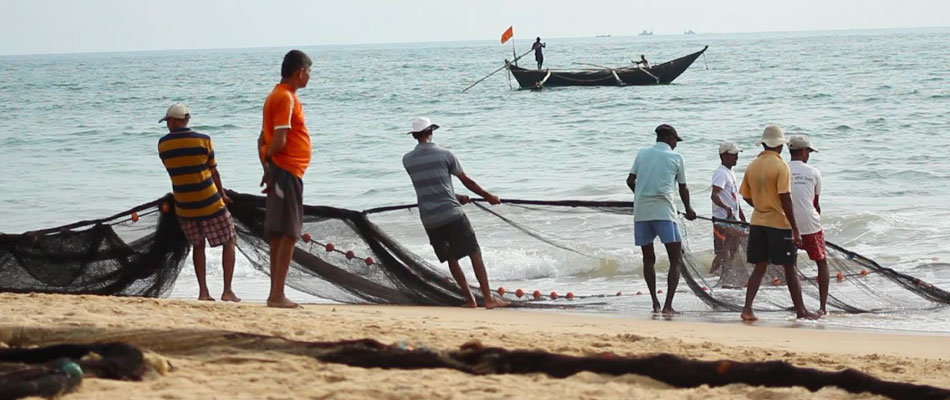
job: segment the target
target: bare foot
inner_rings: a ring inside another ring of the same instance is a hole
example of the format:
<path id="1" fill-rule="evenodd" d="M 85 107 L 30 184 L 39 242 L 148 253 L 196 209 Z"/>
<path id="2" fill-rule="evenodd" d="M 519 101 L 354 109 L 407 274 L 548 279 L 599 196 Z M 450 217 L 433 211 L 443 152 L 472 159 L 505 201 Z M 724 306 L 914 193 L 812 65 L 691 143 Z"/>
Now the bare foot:
<path id="1" fill-rule="evenodd" d="M 828 314 L 826 310 L 824 309 L 820 309 L 818 312 L 818 313 L 820 316 L 824 316 Z"/>
<path id="2" fill-rule="evenodd" d="M 476 303 L 473 301 L 468 301 L 461 306 L 464 308 L 477 308 L 477 303 Z"/>
<path id="3" fill-rule="evenodd" d="M 489 301 L 486 301 L 485 306 L 486 309 L 501 308 L 506 307 L 510 305 L 510 302 L 509 302 L 502 300 L 493 299 Z"/>
<path id="4" fill-rule="evenodd" d="M 201 301 L 214 301 L 216 300 L 207 293 L 200 293 L 198 297 L 198 300 Z"/>
<path id="5" fill-rule="evenodd" d="M 665 316 L 671 316 L 675 314 L 681 314 L 677 311 L 676 311 L 671 307 L 664 307 L 662 311 L 662 314 Z"/>
<path id="6" fill-rule="evenodd" d="M 267 299 L 267 307 L 282 308 L 296 308 L 300 307 L 300 305 L 291 301 L 285 297 L 278 299 Z"/>
<path id="7" fill-rule="evenodd" d="M 659 302 L 654 302 L 653 305 L 653 309 L 652 313 L 656 314 L 660 313 L 661 309 Z"/>
<path id="8" fill-rule="evenodd" d="M 821 315 L 804 310 L 805 311 L 797 313 L 797 318 L 800 319 L 816 320 L 820 318 L 822 316 Z"/>
<path id="9" fill-rule="evenodd" d="M 227 291 L 229 292 L 224 292 L 221 296 L 221 300 L 224 301 L 239 302 L 242 300 L 236 296 L 232 291 Z"/>
<path id="10" fill-rule="evenodd" d="M 741 314 L 741 318 L 743 322 L 752 322 L 757 320 L 758 319 L 751 310 L 743 310 Z"/>

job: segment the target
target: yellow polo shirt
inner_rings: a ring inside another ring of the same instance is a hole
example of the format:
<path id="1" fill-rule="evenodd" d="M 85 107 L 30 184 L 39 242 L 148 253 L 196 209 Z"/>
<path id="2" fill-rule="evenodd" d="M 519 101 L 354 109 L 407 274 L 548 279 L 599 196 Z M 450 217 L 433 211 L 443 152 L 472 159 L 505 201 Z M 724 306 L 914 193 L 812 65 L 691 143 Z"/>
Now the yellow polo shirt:
<path id="1" fill-rule="evenodd" d="M 779 194 L 790 193 L 791 186 L 790 179 L 790 169 L 779 153 L 772 151 L 762 151 L 755 160 L 750 163 L 744 175 L 739 194 L 744 198 L 753 200 L 754 211 L 750 221 L 751 225 L 765 226 L 780 229 L 792 229 L 783 210 Z"/>

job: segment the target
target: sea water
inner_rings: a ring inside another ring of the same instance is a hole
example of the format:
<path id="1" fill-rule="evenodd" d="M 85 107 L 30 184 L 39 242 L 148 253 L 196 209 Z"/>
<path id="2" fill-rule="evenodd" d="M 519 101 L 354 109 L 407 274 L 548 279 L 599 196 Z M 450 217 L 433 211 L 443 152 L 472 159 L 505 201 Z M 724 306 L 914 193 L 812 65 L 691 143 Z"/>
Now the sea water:
<path id="1" fill-rule="evenodd" d="M 950 184 L 950 162 L 944 153 L 950 142 L 950 29 L 931 29 L 548 39 L 544 66 L 562 69 L 628 65 L 642 53 L 655 64 L 710 47 L 673 85 L 645 87 L 555 88 L 539 92 L 511 90 L 504 70 L 463 94 L 461 90 L 512 58 L 512 47 L 491 41 L 301 47 L 314 59 L 310 86 L 299 91 L 315 151 L 305 178 L 305 203 L 361 209 L 416 201 L 400 157 L 416 144 L 406 133 L 414 116 L 427 115 L 442 126 L 434 141 L 457 154 L 465 171 L 485 188 L 504 198 L 633 200 L 624 182 L 637 150 L 654 144 L 653 128 L 662 122 L 674 125 L 685 139 L 676 150 L 685 156 L 693 206 L 702 215 L 710 214 L 710 177 L 718 163 L 717 148 L 720 141 L 735 141 L 745 149 L 735 170 L 739 178 L 756 152 L 755 143 L 766 124 L 781 124 L 788 134 L 808 134 L 820 151 L 808 162 L 823 172 L 822 212 L 826 238 L 888 266 L 915 275 L 950 291 Z M 184 101 L 192 110 L 191 127 L 212 137 L 224 186 L 241 192 L 257 193 L 261 172 L 255 151 L 264 99 L 279 79 L 280 60 L 288 48 L 266 48 L 17 56 L 0 56 L 0 232 L 15 233 L 108 215 L 157 198 L 170 191 L 170 182 L 157 155 L 156 142 L 167 130 L 157 122 L 171 103 Z M 586 294 L 645 291 L 631 229 L 607 233 L 631 244 L 618 266 L 604 269 L 501 244 L 483 248 L 493 286 Z M 950 332 L 950 311 L 942 308 L 895 315 L 834 315 L 813 325 L 938 332 Z M 268 278 L 239 257 L 234 286 L 247 300 L 262 300 L 267 296 Z M 677 303 L 688 318 L 734 321 L 736 314 L 711 312 L 681 287 Z M 646 296 L 612 300 L 593 312 L 623 316 L 646 314 L 650 303 Z M 389 232 L 425 258 L 435 260 L 419 227 Z M 189 261 L 172 295 L 176 297 L 196 297 L 196 285 Z M 220 292 L 220 252 L 209 252 L 209 282 L 213 292 Z M 491 226 L 475 224 L 480 237 L 492 238 Z M 767 320 L 784 321 L 788 313 L 764 313 Z M 292 299 L 321 301 L 295 291 Z M 529 42 L 516 42 L 523 54 Z"/>

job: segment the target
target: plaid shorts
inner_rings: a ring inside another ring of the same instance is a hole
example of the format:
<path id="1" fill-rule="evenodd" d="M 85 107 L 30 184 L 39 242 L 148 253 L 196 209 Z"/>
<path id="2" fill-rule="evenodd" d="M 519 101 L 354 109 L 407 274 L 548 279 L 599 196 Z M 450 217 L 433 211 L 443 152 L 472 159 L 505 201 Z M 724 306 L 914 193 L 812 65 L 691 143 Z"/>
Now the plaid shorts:
<path id="1" fill-rule="evenodd" d="M 816 232 L 818 233 L 801 235 L 802 241 L 802 249 L 806 251 L 810 260 L 817 261 L 825 260 L 826 256 L 826 246 L 823 231 Z"/>
<path id="2" fill-rule="evenodd" d="M 194 246 L 203 246 L 206 238 L 211 247 L 216 247 L 237 238 L 231 215 L 226 209 L 225 212 L 212 218 L 195 220 L 185 219 L 179 219 L 180 225 L 188 242 Z"/>

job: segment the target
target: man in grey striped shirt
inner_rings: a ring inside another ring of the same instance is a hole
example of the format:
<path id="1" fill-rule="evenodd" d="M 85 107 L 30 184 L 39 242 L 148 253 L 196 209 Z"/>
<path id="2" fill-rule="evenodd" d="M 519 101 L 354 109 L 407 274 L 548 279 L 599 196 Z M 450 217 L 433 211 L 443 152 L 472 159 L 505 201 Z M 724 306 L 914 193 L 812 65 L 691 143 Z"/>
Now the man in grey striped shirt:
<path id="1" fill-rule="evenodd" d="M 493 298 L 476 236 L 467 217 L 461 207 L 470 201 L 468 196 L 455 194 L 451 176 L 456 175 L 464 186 L 481 196 L 491 204 L 500 204 L 499 198 L 486 191 L 464 173 L 457 158 L 449 151 L 439 147 L 431 141 L 433 132 L 439 125 L 433 123 L 426 117 L 420 117 L 413 120 L 411 133 L 419 144 L 403 157 L 403 164 L 411 179 L 417 195 L 420 217 L 433 248 L 440 262 L 448 261 L 451 273 L 459 285 L 466 300 L 464 307 L 476 308 L 477 304 L 459 264 L 459 259 L 466 257 L 470 258 L 485 301 L 485 309 L 507 306 L 509 303 Z"/>

